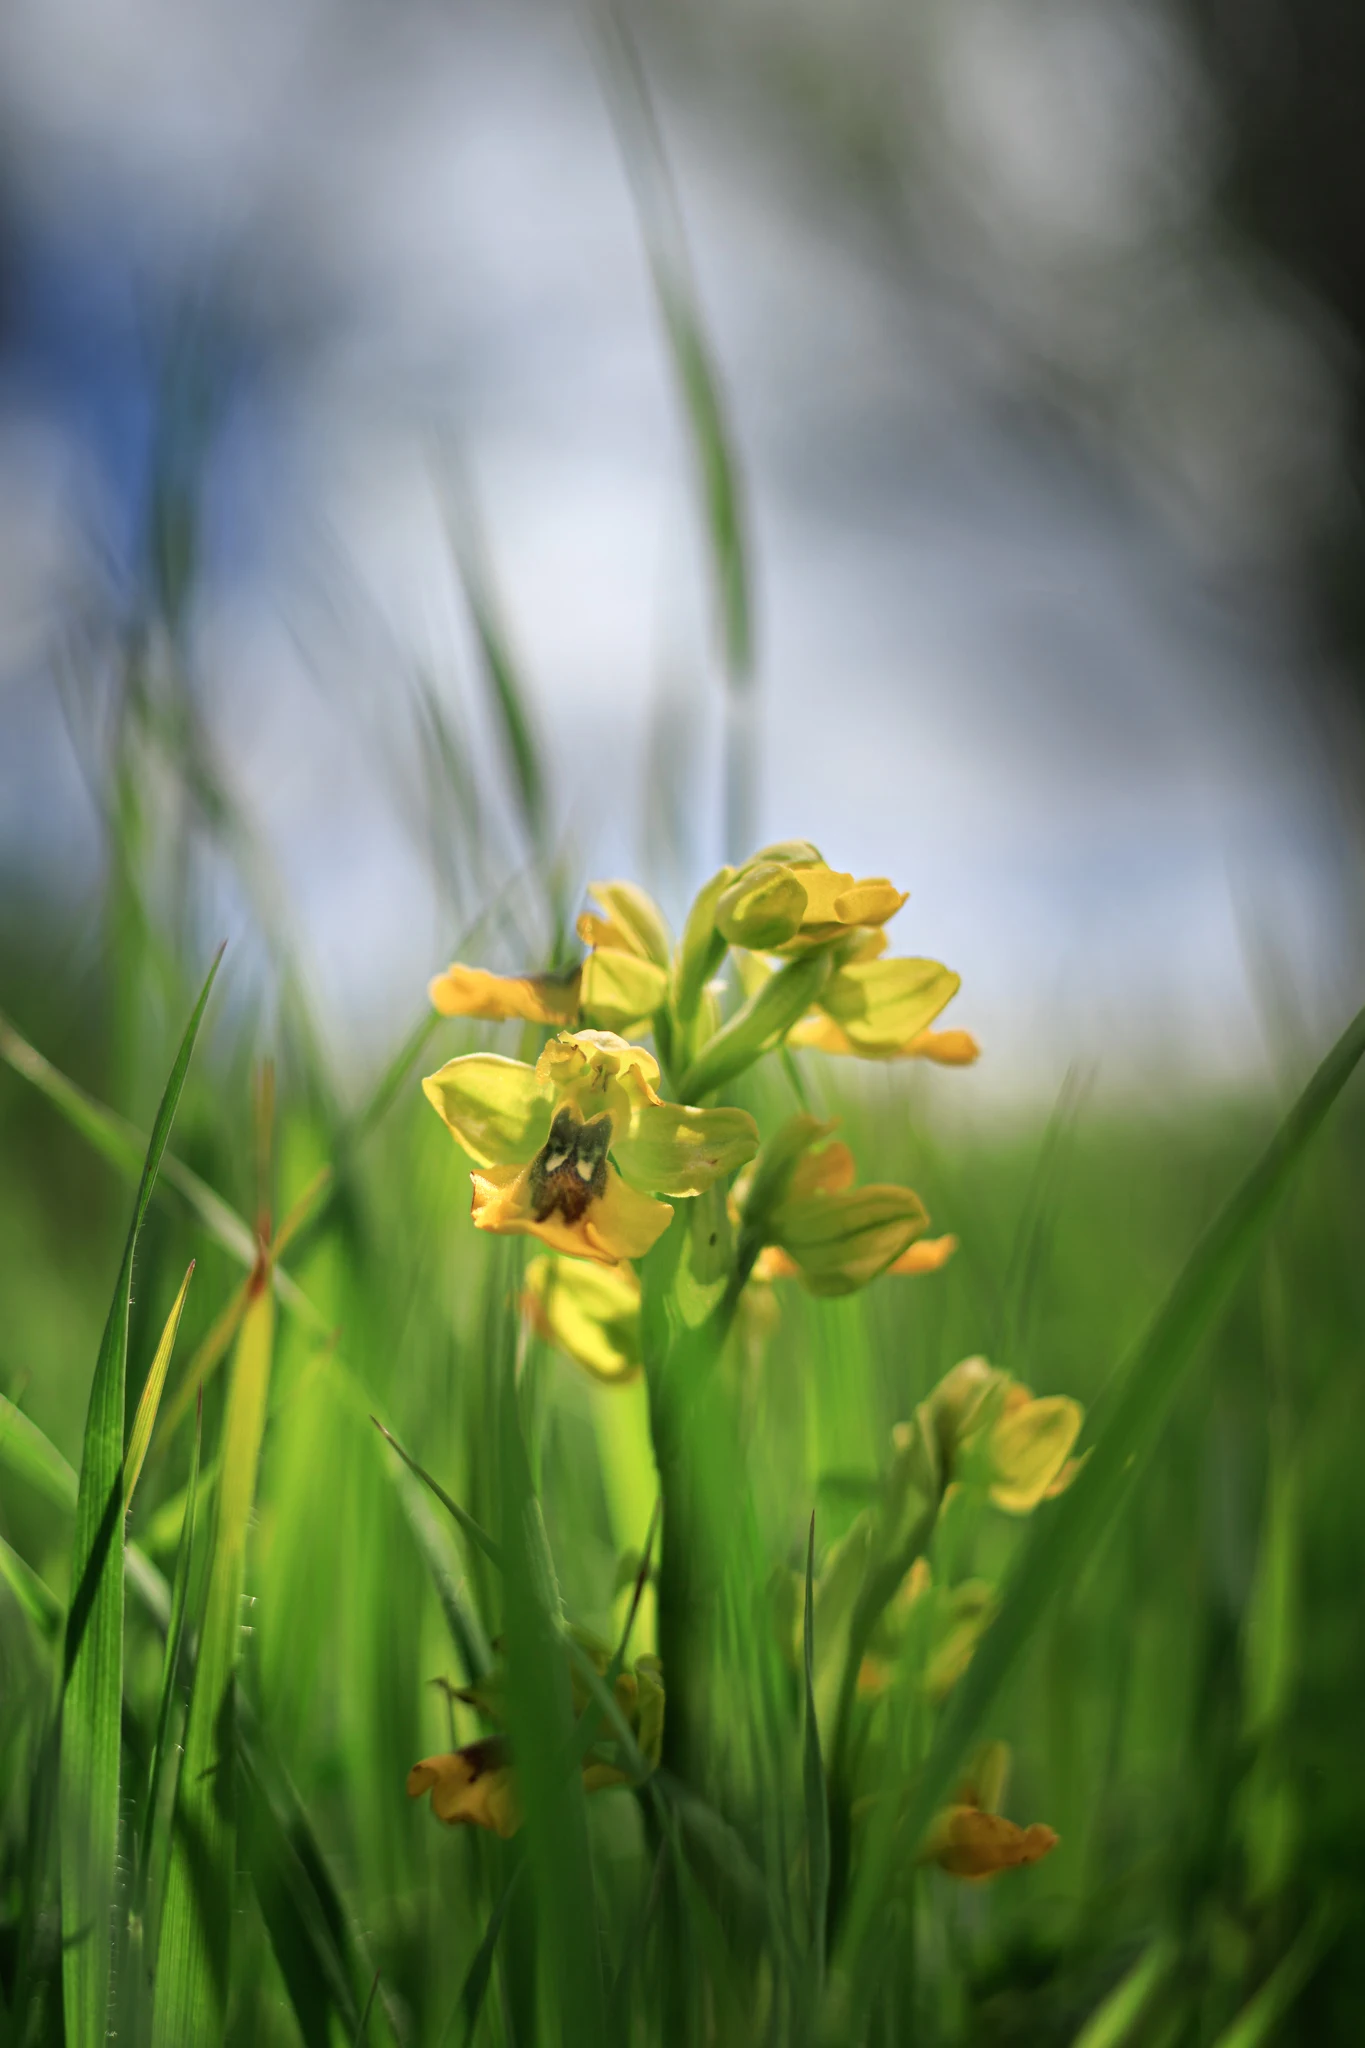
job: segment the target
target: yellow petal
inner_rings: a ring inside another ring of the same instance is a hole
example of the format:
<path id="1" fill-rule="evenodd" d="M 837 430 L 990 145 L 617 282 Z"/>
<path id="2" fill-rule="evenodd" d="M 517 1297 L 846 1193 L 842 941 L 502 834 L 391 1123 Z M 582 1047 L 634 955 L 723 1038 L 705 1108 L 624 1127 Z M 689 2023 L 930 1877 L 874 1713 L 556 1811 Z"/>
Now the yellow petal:
<path id="1" fill-rule="evenodd" d="M 518 1018 L 541 1024 L 566 1025 L 576 1022 L 579 1009 L 579 968 L 556 974 L 501 975 L 455 963 L 429 983 L 429 997 L 434 1008 L 443 1015 L 497 1021 Z"/>
<path id="2" fill-rule="evenodd" d="M 900 1057 L 924 1058 L 943 1065 L 969 1065 L 976 1061 L 980 1053 L 979 1044 L 970 1032 L 960 1029 L 923 1030 L 915 1034 L 900 1050 Z"/>
<path id="3" fill-rule="evenodd" d="M 893 1275 L 924 1274 L 940 1270 L 948 1261 L 958 1248 L 958 1238 L 952 1234 L 936 1238 L 922 1240 L 911 1245 L 887 1270 Z"/>
<path id="4" fill-rule="evenodd" d="M 806 904 L 802 920 L 804 927 L 843 922 L 837 911 L 838 902 L 855 889 L 855 879 L 852 874 L 835 871 L 822 861 L 796 870 L 806 895 Z"/>
<path id="5" fill-rule="evenodd" d="M 971 1879 L 987 1879 L 1006 1869 L 1034 1863 L 1057 1846 L 1059 1836 L 1043 1823 L 1023 1828 L 999 1815 L 966 1805 L 947 1808 L 936 1818 L 922 1853 L 922 1859 L 935 1861 L 951 1875 Z"/>
<path id="6" fill-rule="evenodd" d="M 991 1432 L 989 1449 L 992 1473 L 991 1500 L 1010 1513 L 1028 1513 L 1047 1495 L 1068 1460 L 1084 1419 L 1081 1405 L 1067 1397 L 1055 1396 L 1014 1403 L 998 1418 Z"/>
<path id="7" fill-rule="evenodd" d="M 779 1245 L 764 1246 L 759 1254 L 752 1269 L 751 1278 L 761 1283 L 767 1283 L 783 1278 L 800 1278 L 800 1270 L 795 1261 Z"/>
<path id="8" fill-rule="evenodd" d="M 465 1151 L 481 1168 L 523 1160 L 540 1146 L 549 1123 L 549 1095 L 529 1065 L 492 1054 L 474 1054 L 455 1058 L 422 1082 L 424 1093 Z"/>
<path id="9" fill-rule="evenodd" d="M 580 1214 L 570 1219 L 558 1208 L 537 1219 L 533 1205 L 532 1167 L 497 1166 L 471 1175 L 473 1190 L 472 1214 L 475 1227 L 501 1234 L 533 1235 L 555 1251 L 609 1265 L 643 1256 L 659 1238 L 673 1217 L 672 1208 L 632 1189 L 611 1164 L 607 1164 L 605 1192 L 590 1199 Z"/>
<path id="10" fill-rule="evenodd" d="M 672 943 L 668 926 L 659 907 L 645 891 L 627 880 L 591 883 L 588 894 L 605 910 L 605 917 L 586 912 L 578 921 L 578 933 L 587 945 L 631 953 L 667 969 L 671 961 Z"/>
<path id="11" fill-rule="evenodd" d="M 788 1035 L 788 1042 L 792 1047 L 818 1050 L 838 1056 L 856 1056 L 857 1050 L 845 1031 L 820 1009 L 800 1019 L 791 1029 Z"/>
<path id="12" fill-rule="evenodd" d="M 898 912 L 908 899 L 908 893 L 897 890 L 885 877 L 858 881 L 835 899 L 834 914 L 839 923 L 852 926 L 880 927 Z"/>
<path id="13" fill-rule="evenodd" d="M 935 961 L 897 958 L 861 961 L 839 969 L 828 980 L 818 998 L 820 1007 L 841 1027 L 858 1055 L 885 1058 L 896 1057 L 909 1041 L 928 1026 L 958 990 L 961 978 Z"/>
<path id="14" fill-rule="evenodd" d="M 473 1824 L 507 1839 L 517 1831 L 521 1818 L 505 1742 L 497 1736 L 474 1743 L 459 1751 L 422 1760 L 409 1772 L 406 1790 L 411 1799 L 430 1791 L 433 1813 L 447 1825 Z"/>
<path id="15" fill-rule="evenodd" d="M 856 1164 L 850 1148 L 841 1141 L 835 1141 L 818 1150 L 805 1151 L 793 1169 L 784 1203 L 799 1201 L 819 1192 L 839 1193 L 851 1187 L 856 1179 Z"/>
<path id="16" fill-rule="evenodd" d="M 700 1193 L 753 1158 L 758 1150 L 758 1128 L 746 1111 L 730 1108 L 703 1109 L 645 1100 L 634 1106 L 627 1128 L 616 1135 L 612 1152 L 625 1176 L 638 1188 L 673 1196 L 692 1196 Z"/>
<path id="17" fill-rule="evenodd" d="M 668 971 L 652 961 L 620 948 L 601 948 L 590 953 L 581 970 L 580 1002 L 583 1015 L 608 1030 L 626 1030 L 647 1020 L 665 999 L 668 987 Z"/>
<path id="18" fill-rule="evenodd" d="M 608 1267 L 583 1261 L 536 1257 L 526 1271 L 524 1301 L 538 1332 L 597 1378 L 610 1382 L 624 1382 L 640 1370 L 640 1285 L 632 1268 L 627 1265 Z"/>
<path id="19" fill-rule="evenodd" d="M 927 1226 L 928 1217 L 917 1196 L 898 1185 L 872 1185 L 836 1193 L 819 1193 L 802 1202 L 785 1205 L 775 1222 L 774 1237 L 799 1265 L 803 1282 L 811 1293 L 828 1296 L 851 1292 L 882 1273 Z"/>

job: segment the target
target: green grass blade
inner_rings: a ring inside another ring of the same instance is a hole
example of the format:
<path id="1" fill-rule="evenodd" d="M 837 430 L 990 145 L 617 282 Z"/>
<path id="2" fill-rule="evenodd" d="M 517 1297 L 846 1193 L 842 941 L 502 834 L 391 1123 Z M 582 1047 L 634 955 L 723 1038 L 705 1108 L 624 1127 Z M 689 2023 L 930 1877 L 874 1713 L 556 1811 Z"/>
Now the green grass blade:
<path id="1" fill-rule="evenodd" d="M 78 1479 L 73 1468 L 46 1436 L 27 1416 L 4 1396 L 0 1394 L 0 1468 L 25 1482 L 53 1504 L 69 1512 L 74 1512 L 78 1495 Z"/>
<path id="2" fill-rule="evenodd" d="M 247 1856 L 264 1918 L 287 1982 L 310 1987 L 308 2002 L 315 2011 L 319 1992 L 356 2039 L 374 2014 L 385 2039 L 395 2038 L 386 2001 L 377 1997 L 379 1972 L 371 1969 L 362 1941 L 355 1932 L 302 1800 L 264 1725 L 239 1687 L 235 1700 L 238 1770 L 250 1780 L 249 1795 L 254 1804 L 251 1826 L 263 1830 L 254 1840 L 248 1829 Z M 278 1897 L 282 1912 L 291 1915 L 289 1937 L 272 1924 L 274 1899 Z M 259 1875 L 257 1858 L 263 1847 L 271 1865 L 269 1882 Z M 362 2012 L 359 1986 L 369 1985 Z M 280 1949 L 292 1943 L 287 1959 Z M 281 1883 L 289 1896 L 279 1896 Z"/>
<path id="3" fill-rule="evenodd" d="M 845 1951 L 854 1957 L 884 1891 L 887 1870 L 897 1838 L 908 1854 L 918 1844 L 1005 1682 L 1029 1643 L 1051 1598 L 1065 1582 L 1077 1578 L 1129 1494 L 1158 1437 L 1183 1375 L 1263 1233 L 1309 1146 L 1365 1052 L 1365 1014 L 1360 1011 L 1327 1055 L 1278 1129 L 1266 1151 L 1192 1253 L 1145 1337 L 1095 1408 L 1096 1437 L 1088 1459 L 1067 1493 L 1038 1512 L 1016 1560 L 996 1619 L 984 1636 L 941 1721 L 925 1764 L 914 1784 L 900 1826 L 882 1824 L 869 1840 L 846 1930 Z"/>
<path id="4" fill-rule="evenodd" d="M 112 1921 L 117 1881 L 120 1746 L 123 1679 L 124 1565 L 123 1561 L 124 1469 L 123 1433 L 129 1303 L 135 1251 L 222 951 L 207 976 L 166 1085 L 145 1157 L 132 1219 L 97 1361 L 87 1411 L 73 1537 L 71 1588 L 64 1643 L 64 1687 L 59 1790 L 65 2035 L 67 2048 L 96 2048 L 103 2042 L 109 2007 Z"/>
<path id="5" fill-rule="evenodd" d="M 181 2048 L 190 2041 L 211 2048 L 223 2037 L 228 2000 L 235 1850 L 235 1675 L 239 1650 L 245 1553 L 267 1405 L 274 1336 L 274 1300 L 264 1260 L 258 1267 L 236 1348 L 224 1424 L 222 1462 L 208 1590 L 189 1711 L 158 1949 L 152 2036 L 153 2048 Z"/>
<path id="6" fill-rule="evenodd" d="M 1328 1947 L 1341 1930 L 1345 1915 L 1336 1899 L 1322 1900 L 1272 1974 L 1233 2022 L 1218 2036 L 1213 2048 L 1258 2048 L 1279 2037 L 1282 2024 L 1314 1972 Z"/>
<path id="7" fill-rule="evenodd" d="M 818 1993 L 824 1978 L 830 1863 L 829 1809 L 815 1700 L 813 1590 L 815 1516 L 812 1512 L 809 1528 L 804 1600 L 804 1654 L 805 1722 L 803 1760 L 803 1783 L 809 1882 L 810 1940 Z"/>
<path id="8" fill-rule="evenodd" d="M 493 1961 L 502 1926 L 525 1866 L 524 1858 L 518 1857 L 491 1913 L 483 1938 L 466 1974 L 458 2005 L 444 2033 L 443 2041 L 453 2047 L 458 2037 L 466 2047 L 472 2042 L 491 1978 Z"/>
<path id="9" fill-rule="evenodd" d="M 508 1727 L 525 1817 L 525 1835 L 548 1966 L 550 2002 L 564 2044 L 603 2040 L 605 2033 L 605 2008 L 595 1888 L 581 1775 L 563 1770 L 573 1724 L 568 1670 L 563 1653 L 558 1596 L 520 1428 L 515 1384 L 508 1360 L 501 1395 L 501 1448 Z"/>
<path id="10" fill-rule="evenodd" d="M 470 1539 L 484 1554 L 495 1567 L 502 1569 L 503 1553 L 500 1545 L 482 1529 L 478 1522 L 449 1495 L 440 1485 L 405 1449 L 377 1417 L 371 1416 L 374 1426 L 413 1473 L 422 1481 Z"/>
<path id="11" fill-rule="evenodd" d="M 0 1536 L 0 1574 L 9 1586 L 17 1602 L 44 1641 L 50 1643 L 55 1642 L 60 1634 L 65 1612 L 61 1602 L 40 1576 L 10 1545 L 4 1538 Z"/>
<path id="12" fill-rule="evenodd" d="M 158 1867 L 164 1865 L 167 1845 L 160 1842 L 161 1793 L 183 1641 L 197 1511 L 202 1441 L 202 1402 L 197 1413 L 175 1570 L 156 1721 L 148 1773 L 135 1894 L 139 1914 L 145 1905 L 154 1855 Z"/>
<path id="13" fill-rule="evenodd" d="M 138 1403 L 125 1457 L 124 1484 L 125 1510 L 130 1507 L 151 1439 L 182 1313 L 196 1264 L 191 1260 L 180 1289 L 167 1319 Z"/>
<path id="14" fill-rule="evenodd" d="M 4 1397 L 0 1395 L 0 1469 L 27 1482 L 48 1501 L 74 1515 L 78 1497 L 78 1476 L 60 1452 L 32 1421 Z M 170 1615 L 170 1596 L 164 1577 L 139 1546 L 127 1543 L 124 1550 L 125 1576 L 158 1628 L 164 1632 Z"/>
<path id="15" fill-rule="evenodd" d="M 428 1568 L 454 1646 L 464 1666 L 466 1683 L 473 1683 L 489 1670 L 493 1659 L 482 1625 L 466 1596 L 454 1559 L 454 1539 L 430 1508 L 428 1492 L 408 1466 L 385 1458 L 384 1463 L 414 1540 Z"/>

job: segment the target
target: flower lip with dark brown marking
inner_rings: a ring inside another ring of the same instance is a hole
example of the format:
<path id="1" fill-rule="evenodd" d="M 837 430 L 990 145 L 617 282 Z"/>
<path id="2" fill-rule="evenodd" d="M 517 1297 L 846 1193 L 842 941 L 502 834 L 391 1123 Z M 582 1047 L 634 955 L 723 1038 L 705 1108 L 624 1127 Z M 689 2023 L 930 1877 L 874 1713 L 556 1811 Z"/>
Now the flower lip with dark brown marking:
<path id="1" fill-rule="evenodd" d="M 613 1130 L 611 1115 L 604 1113 L 583 1122 L 570 1105 L 563 1105 L 555 1115 L 547 1142 L 530 1169 L 529 1184 L 532 1214 L 539 1223 L 558 1210 L 568 1225 L 579 1221 L 593 1200 L 602 1198 L 607 1184 L 607 1164 Z"/>

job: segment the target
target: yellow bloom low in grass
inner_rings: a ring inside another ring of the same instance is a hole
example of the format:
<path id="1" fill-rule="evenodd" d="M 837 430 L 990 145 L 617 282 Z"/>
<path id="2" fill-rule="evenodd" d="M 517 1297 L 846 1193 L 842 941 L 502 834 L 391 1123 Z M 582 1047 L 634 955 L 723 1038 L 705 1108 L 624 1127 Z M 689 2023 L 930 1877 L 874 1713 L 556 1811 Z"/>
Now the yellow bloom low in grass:
<path id="1" fill-rule="evenodd" d="M 953 1803 L 936 1815 L 918 1860 L 935 1863 L 951 1876 L 976 1881 L 991 1879 L 1004 1871 L 1035 1863 L 1058 1846 L 1059 1837 L 1051 1827 L 1037 1822 L 1024 1828 L 1000 1814 L 1010 1756 L 1004 1743 L 990 1743 L 980 1751 L 968 1781 L 959 1790 Z"/>
<path id="2" fill-rule="evenodd" d="M 507 1840 L 519 1830 L 523 1816 L 507 1738 L 499 1734 L 480 1739 L 453 1752 L 427 1757 L 411 1767 L 405 1788 L 411 1800 L 430 1792 L 432 1812 L 446 1826 L 476 1825 Z M 656 1656 L 642 1655 L 631 1669 L 618 1671 L 613 1690 L 615 1702 L 647 1767 L 657 1766 L 662 1748 L 665 1702 L 662 1668 Z M 632 1782 L 630 1775 L 617 1760 L 609 1727 L 583 1760 L 581 1768 L 585 1791 L 592 1792 Z M 498 1673 L 477 1687 L 457 1689 L 453 1695 L 495 1721 L 503 1719 L 502 1677 Z M 574 1628 L 572 1636 L 589 1657 L 599 1677 L 606 1678 L 612 1659 L 608 1647 L 586 1630 Z M 571 1706 L 576 1717 L 585 1711 L 591 1696 L 577 1669 L 571 1665 Z"/>
<path id="3" fill-rule="evenodd" d="M 409 1770 L 406 1787 L 409 1798 L 417 1798 L 430 1791 L 432 1813 L 447 1826 L 475 1825 L 509 1839 L 521 1825 L 521 1816 L 505 1738 L 495 1736 L 476 1741 L 457 1751 L 422 1759 Z"/>
<path id="4" fill-rule="evenodd" d="M 665 1102 L 656 1091 L 660 1067 L 650 1053 L 607 1031 L 559 1032 L 533 1066 L 487 1053 L 456 1058 L 423 1081 L 424 1093 L 472 1161 L 473 1219 L 478 1229 L 535 1236 L 554 1250 L 609 1265 L 643 1256 L 667 1227 L 674 1212 L 665 1197 L 693 1197 L 745 1163 L 757 1151 L 757 1129 L 748 1113 L 730 1108 L 699 1109 Z"/>

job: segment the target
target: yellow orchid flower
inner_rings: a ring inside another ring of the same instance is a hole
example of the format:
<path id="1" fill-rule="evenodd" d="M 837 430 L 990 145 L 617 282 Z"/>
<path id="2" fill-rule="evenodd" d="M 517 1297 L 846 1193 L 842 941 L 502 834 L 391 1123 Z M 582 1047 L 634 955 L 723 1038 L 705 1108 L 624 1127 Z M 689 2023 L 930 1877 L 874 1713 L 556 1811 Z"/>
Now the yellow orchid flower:
<path id="1" fill-rule="evenodd" d="M 539 1255 L 527 1266 L 522 1306 L 537 1333 L 601 1381 L 619 1384 L 636 1377 L 642 1366 L 640 1331 L 640 1284 L 630 1265 L 609 1266 Z"/>
<path id="2" fill-rule="evenodd" d="M 984 1485 L 996 1507 L 1015 1514 L 1029 1513 L 1044 1499 L 1054 1497 L 1069 1485 L 1080 1464 L 1070 1455 L 1085 1419 L 1081 1404 L 1066 1396 L 1035 1397 L 1030 1389 L 977 1356 L 955 1365 L 919 1408 L 913 1422 L 897 1424 L 892 1439 L 914 1483 L 927 1493 L 959 1480 Z"/>
<path id="3" fill-rule="evenodd" d="M 647 1253 L 672 1219 L 672 1207 L 654 1196 L 693 1197 L 746 1162 L 757 1150 L 757 1128 L 748 1113 L 730 1108 L 699 1109 L 662 1101 L 655 1088 L 660 1068 L 651 1053 L 607 1031 L 562 1032 L 546 1045 L 534 1067 L 490 1053 L 458 1056 L 422 1082 L 425 1094 L 474 1164 L 472 1213 L 477 1229 L 536 1236 L 552 1249 L 609 1265 Z"/>
<path id="4" fill-rule="evenodd" d="M 880 927 L 898 912 L 908 897 L 885 878 L 856 880 L 852 874 L 831 869 L 815 847 L 806 842 L 786 842 L 763 848 L 738 870 L 719 893 L 715 913 L 716 928 L 727 944 L 761 952 L 790 954 L 824 944 L 863 927 Z"/>
<path id="5" fill-rule="evenodd" d="M 983 1745 L 967 1782 L 958 1789 L 954 1802 L 938 1813 L 920 1850 L 918 1861 L 933 1861 L 949 1875 L 975 1881 L 989 1880 L 1007 1869 L 1023 1867 L 1037 1861 L 1057 1847 L 1060 1839 L 1052 1828 L 1040 1822 L 1023 1828 L 998 1813 L 1008 1772 L 1009 1752 L 1002 1742 Z"/>
<path id="6" fill-rule="evenodd" d="M 858 1691 L 865 1696 L 877 1696 L 888 1687 L 911 1622 L 925 1618 L 924 1660 L 920 1681 L 923 1690 L 930 1700 L 940 1705 L 964 1673 L 980 1639 L 999 1606 L 994 1589 L 984 1580 L 970 1579 L 950 1587 L 936 1587 L 928 1558 L 918 1557 L 881 1617 L 858 1673 Z"/>

